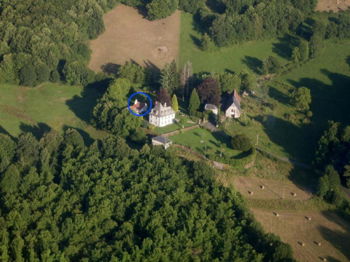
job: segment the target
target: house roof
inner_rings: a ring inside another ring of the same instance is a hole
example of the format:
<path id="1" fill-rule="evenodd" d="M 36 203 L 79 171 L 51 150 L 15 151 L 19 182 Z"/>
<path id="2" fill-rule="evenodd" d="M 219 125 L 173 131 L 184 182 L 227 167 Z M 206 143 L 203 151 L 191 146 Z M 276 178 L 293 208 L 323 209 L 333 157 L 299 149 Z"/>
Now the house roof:
<path id="1" fill-rule="evenodd" d="M 218 109 L 216 105 L 210 104 L 206 104 L 205 106 L 205 110 L 217 110 Z"/>
<path id="2" fill-rule="evenodd" d="M 150 114 L 154 116 L 161 117 L 167 116 L 173 114 L 175 114 L 175 112 L 172 108 L 171 106 L 167 106 L 165 102 L 164 107 L 160 102 L 156 102 L 155 105 L 155 106 L 152 110 Z"/>
<path id="3" fill-rule="evenodd" d="M 167 138 L 163 136 L 155 136 L 157 137 L 153 137 L 152 140 L 153 142 L 153 140 L 159 142 L 163 144 L 171 143 L 172 141 Z"/>
<path id="4" fill-rule="evenodd" d="M 231 95 L 227 95 L 223 100 L 222 105 L 222 109 L 225 111 L 233 105 L 233 104 L 240 110 L 241 97 L 240 96 L 236 90 L 235 89 Z"/>
<path id="5" fill-rule="evenodd" d="M 147 108 L 147 103 L 142 103 L 140 102 L 136 99 L 134 103 L 135 104 L 131 106 L 130 109 L 137 113 L 142 113 L 142 111 L 145 111 L 146 106 Z"/>

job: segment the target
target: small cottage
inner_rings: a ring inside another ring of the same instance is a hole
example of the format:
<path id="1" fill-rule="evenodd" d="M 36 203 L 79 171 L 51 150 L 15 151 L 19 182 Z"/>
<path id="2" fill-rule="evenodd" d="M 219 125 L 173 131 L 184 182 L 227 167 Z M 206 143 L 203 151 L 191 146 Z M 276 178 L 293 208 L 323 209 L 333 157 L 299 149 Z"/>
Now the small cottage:
<path id="1" fill-rule="evenodd" d="M 154 107 L 151 111 L 151 112 L 149 116 L 149 123 L 158 127 L 163 127 L 168 125 L 173 124 L 175 117 L 175 112 L 172 108 L 171 106 L 167 106 L 167 104 L 162 105 L 160 102 L 156 102 Z"/>
<path id="2" fill-rule="evenodd" d="M 225 116 L 229 118 L 239 118 L 241 114 L 241 106 L 240 101 L 241 103 L 241 98 L 236 90 L 234 90 L 232 94 L 226 100 L 223 106 L 224 108 Z"/>
<path id="3" fill-rule="evenodd" d="M 172 143 L 172 141 L 167 138 L 163 136 L 157 136 L 152 138 L 152 145 L 155 146 L 162 146 L 166 149 L 169 148 Z"/>
<path id="4" fill-rule="evenodd" d="M 207 111 L 211 111 L 213 114 L 218 115 L 218 107 L 216 105 L 210 104 L 206 104 L 205 106 L 205 110 Z"/>
<path id="5" fill-rule="evenodd" d="M 130 108 L 131 110 L 137 114 L 142 114 L 147 111 L 148 106 L 147 103 L 142 103 L 140 102 L 136 99 L 134 103 Z"/>

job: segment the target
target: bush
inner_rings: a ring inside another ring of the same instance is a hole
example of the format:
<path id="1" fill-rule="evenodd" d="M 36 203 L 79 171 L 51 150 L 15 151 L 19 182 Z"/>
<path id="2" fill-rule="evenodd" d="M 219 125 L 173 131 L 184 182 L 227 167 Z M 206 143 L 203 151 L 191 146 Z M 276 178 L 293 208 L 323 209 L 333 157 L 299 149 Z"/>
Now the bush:
<path id="1" fill-rule="evenodd" d="M 239 135 L 235 135 L 237 136 L 232 137 L 231 144 L 232 148 L 236 150 L 245 151 L 251 150 L 252 146 L 250 139 L 245 135 L 241 134 Z"/>
<path id="2" fill-rule="evenodd" d="M 20 80 L 20 84 L 22 85 L 29 86 L 34 86 L 36 83 L 37 76 L 35 71 L 32 65 L 26 65 L 20 70 L 20 74 L 19 76 Z"/>

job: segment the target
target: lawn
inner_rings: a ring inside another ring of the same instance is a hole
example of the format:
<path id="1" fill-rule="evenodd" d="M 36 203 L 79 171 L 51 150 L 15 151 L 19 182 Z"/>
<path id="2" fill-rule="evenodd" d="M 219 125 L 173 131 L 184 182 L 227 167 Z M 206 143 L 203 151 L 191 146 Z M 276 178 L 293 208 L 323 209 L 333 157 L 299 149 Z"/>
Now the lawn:
<path id="1" fill-rule="evenodd" d="M 342 42 L 327 42 L 323 53 L 315 59 L 310 61 L 288 73 L 278 77 L 269 83 L 259 91 L 259 96 L 263 97 L 265 101 L 274 104 L 274 108 L 269 108 L 261 104 L 258 100 L 251 98 L 247 98 L 243 99 L 242 104 L 245 113 L 239 121 L 231 121 L 225 124 L 225 128 L 231 135 L 241 133 L 248 135 L 252 140 L 265 150 L 283 157 L 288 157 L 307 163 L 313 160 L 316 145 L 326 125 L 328 120 L 340 121 L 350 124 L 350 108 L 348 103 L 350 96 L 350 68 L 347 60 L 350 53 L 350 41 L 344 41 Z M 294 106 L 290 104 L 290 91 L 299 86 L 304 86 L 311 89 L 312 99 L 311 109 L 313 113 L 310 123 L 303 123 L 299 120 L 303 116 L 295 110 Z M 292 116 L 287 119 L 286 114 Z M 298 121 L 291 121 L 291 117 Z"/>
<path id="2" fill-rule="evenodd" d="M 155 133 L 159 135 L 169 133 L 178 130 L 179 130 L 183 127 L 180 124 L 176 123 L 163 127 L 156 127 L 155 129 Z M 183 119 L 187 122 L 184 123 L 184 128 L 189 127 L 197 124 L 195 123 L 186 116 L 177 114 L 176 119 L 178 120 Z"/>
<path id="3" fill-rule="evenodd" d="M 215 155 L 219 156 L 223 154 L 230 157 L 235 157 L 242 153 L 240 152 L 229 148 L 229 141 L 228 137 L 221 133 L 212 133 L 205 129 L 200 128 L 196 128 L 170 137 L 171 140 L 175 143 L 189 147 L 198 152 L 205 155 L 211 155 L 215 154 Z"/>
<path id="4" fill-rule="evenodd" d="M 285 58 L 276 54 L 279 51 L 281 44 L 279 40 L 275 40 L 253 41 L 229 47 L 221 48 L 216 51 L 210 52 L 201 51 L 197 44 L 201 36 L 199 32 L 195 30 L 193 23 L 193 15 L 182 12 L 181 15 L 180 53 L 179 62 L 181 66 L 188 61 L 192 62 L 194 72 L 222 72 L 226 70 L 230 70 L 235 72 L 239 72 L 243 70 L 254 70 L 259 61 L 256 59 L 263 60 L 270 55 L 273 55 L 279 57 L 282 63 L 286 62 Z"/>
<path id="5" fill-rule="evenodd" d="M 97 130 L 87 124 L 89 120 L 92 108 L 95 104 L 99 94 L 96 89 L 71 86 L 48 83 L 34 88 L 16 86 L 14 85 L 6 85 L 2 84 L 0 87 L 0 126 L 2 132 L 6 132 L 16 137 L 21 132 L 26 131 L 30 131 L 37 135 L 50 129 L 61 131 L 63 128 L 70 127 L 76 128 L 86 137 L 98 138 L 104 135 L 105 133 Z"/>

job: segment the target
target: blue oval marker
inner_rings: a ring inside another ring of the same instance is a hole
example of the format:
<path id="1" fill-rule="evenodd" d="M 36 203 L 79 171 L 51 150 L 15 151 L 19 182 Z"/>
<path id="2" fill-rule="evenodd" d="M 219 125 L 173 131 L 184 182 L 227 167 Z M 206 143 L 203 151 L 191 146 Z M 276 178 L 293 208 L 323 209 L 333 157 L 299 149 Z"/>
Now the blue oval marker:
<path id="1" fill-rule="evenodd" d="M 152 101 L 151 97 L 147 94 L 143 92 L 135 92 L 137 93 L 133 93 L 128 99 L 128 109 L 130 113 L 136 116 L 141 117 L 145 116 L 145 115 L 149 114 L 152 108 Z M 148 101 L 149 101 L 149 107 L 146 112 L 145 112 L 142 114 L 138 114 L 133 111 L 130 107 L 130 103 L 132 98 L 137 95 L 142 95 L 146 96 Z"/>

